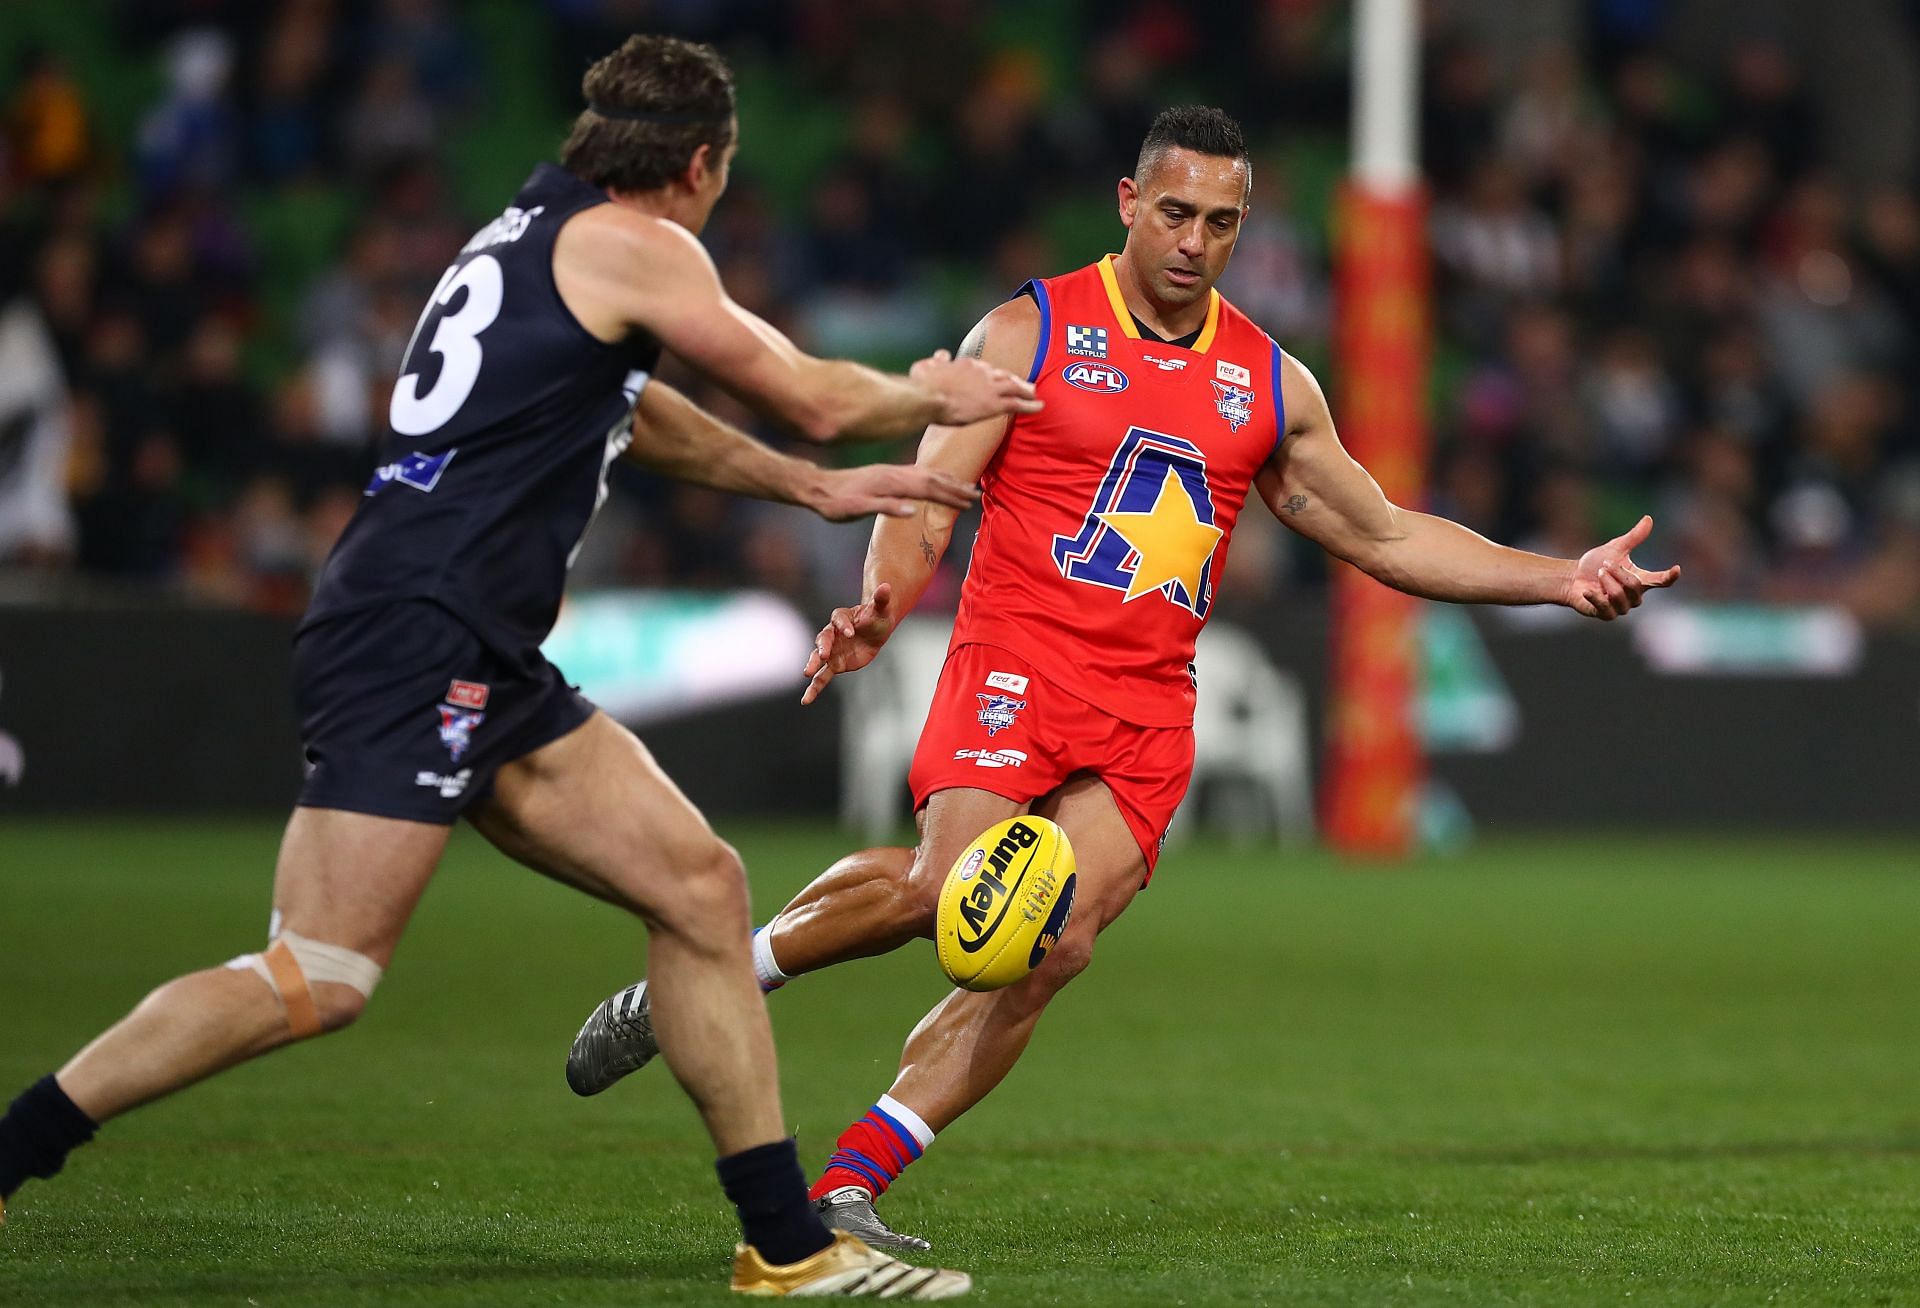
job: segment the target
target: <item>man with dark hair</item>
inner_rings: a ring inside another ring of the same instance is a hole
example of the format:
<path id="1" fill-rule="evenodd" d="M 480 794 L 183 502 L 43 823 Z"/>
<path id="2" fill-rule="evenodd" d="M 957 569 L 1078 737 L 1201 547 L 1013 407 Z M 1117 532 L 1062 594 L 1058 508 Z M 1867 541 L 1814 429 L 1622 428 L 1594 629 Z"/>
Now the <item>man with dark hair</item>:
<path id="1" fill-rule="evenodd" d="M 279 854 L 268 948 L 175 980 L 14 1102 L 0 1122 L 0 1199 L 31 1177 L 48 1177 L 108 1119 L 245 1060 L 353 1022 L 375 987 L 460 815 L 515 860 L 633 911 L 648 924 L 658 1043 L 717 1144 L 719 1176 L 743 1223 L 732 1285 L 745 1293 L 948 1298 L 969 1288 L 963 1274 L 905 1265 L 822 1225 L 782 1121 L 772 1037 L 750 959 L 748 902 L 741 863 L 629 732 L 590 705 L 539 652 L 616 456 L 700 485 L 804 505 L 833 520 L 971 503 L 972 489 L 937 469 L 886 466 L 834 472 L 768 450 L 650 376 L 667 349 L 757 409 L 814 440 L 885 436 L 1039 410 L 1031 385 L 994 364 L 936 354 L 900 377 L 809 356 L 728 297 L 697 237 L 725 187 L 736 135 L 730 74 L 711 49 L 668 38 L 636 36 L 586 74 L 587 106 L 567 143 L 567 166 L 539 165 L 510 206 L 473 236 L 435 288 L 408 347 L 390 404 L 387 458 L 329 560 L 295 644 L 294 672 L 308 771 Z"/>
<path id="2" fill-rule="evenodd" d="M 1095 939 L 1147 882 L 1193 765 L 1191 656 L 1210 607 L 1232 527 L 1251 490 L 1287 525 L 1388 584 L 1431 599 L 1512 604 L 1559 603 L 1601 620 L 1627 613 L 1649 587 L 1672 585 L 1679 572 L 1643 573 L 1627 557 L 1651 523 L 1569 561 L 1502 548 L 1454 523 L 1394 506 L 1338 442 L 1324 397 L 1311 374 L 1216 292 L 1246 213 L 1251 172 L 1237 124 L 1215 108 L 1165 111 L 1148 133 L 1137 173 L 1117 185 L 1124 250 L 1065 276 L 1030 282 L 973 329 L 961 352 L 1028 375 L 1048 404 L 1043 413 L 928 429 L 919 462 L 982 483 L 982 517 L 948 655 L 910 773 L 921 837 L 918 848 L 867 849 L 837 862 L 754 935 L 754 961 L 762 986 L 933 935 L 939 889 L 955 859 L 991 825 L 1026 811 L 1058 821 L 1078 856 L 1077 902 L 1063 935 L 1030 975 L 1000 991 L 953 991 L 911 1032 L 890 1090 L 843 1134 L 812 1194 L 829 1224 L 896 1247 L 928 1248 L 927 1241 L 888 1229 L 873 1203 L 935 1137 L 994 1088 L 1019 1058 L 1048 1002 L 1091 961 Z M 915 517 L 877 523 L 867 558 L 863 600 L 833 612 L 806 667 L 808 703 L 837 675 L 866 666 L 923 593 L 950 539 L 956 512 L 930 505 Z M 569 1056 L 569 1079 L 579 1093 L 596 1093 L 652 1057 L 647 981 L 611 997 L 589 1017 Z"/>

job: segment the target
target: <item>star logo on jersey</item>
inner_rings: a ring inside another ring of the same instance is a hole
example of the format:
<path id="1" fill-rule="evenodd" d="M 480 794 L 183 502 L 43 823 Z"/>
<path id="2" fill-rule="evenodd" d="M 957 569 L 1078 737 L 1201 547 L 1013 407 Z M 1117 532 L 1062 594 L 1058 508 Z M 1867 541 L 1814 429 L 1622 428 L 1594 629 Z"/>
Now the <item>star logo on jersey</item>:
<path id="1" fill-rule="evenodd" d="M 484 720 L 484 712 L 466 711 L 450 705 L 440 705 L 439 710 L 440 718 L 439 737 L 448 750 L 452 760 L 457 762 L 470 746 L 472 733 Z"/>
<path id="2" fill-rule="evenodd" d="M 1014 725 L 1017 713 L 1026 707 L 1026 701 L 999 694 L 977 693 L 976 697 L 981 705 L 978 714 L 978 720 L 991 737 Z"/>
<path id="3" fill-rule="evenodd" d="M 1217 410 L 1222 418 L 1226 420 L 1231 430 L 1236 432 L 1251 419 L 1255 395 L 1252 390 L 1216 380 L 1211 383 L 1215 393 Z"/>
<path id="4" fill-rule="evenodd" d="M 1144 512 L 1105 511 L 1094 515 L 1125 541 L 1137 557 L 1125 595 L 1127 602 L 1177 583 L 1189 597 L 1203 595 L 1207 565 L 1223 533 L 1221 529 L 1201 520 L 1192 499 L 1174 468 L 1167 468 L 1152 507 Z"/>
<path id="5" fill-rule="evenodd" d="M 1106 358 L 1108 353 L 1108 330 L 1104 327 L 1068 325 L 1066 329 L 1066 349 L 1068 354 L 1085 357 Z"/>

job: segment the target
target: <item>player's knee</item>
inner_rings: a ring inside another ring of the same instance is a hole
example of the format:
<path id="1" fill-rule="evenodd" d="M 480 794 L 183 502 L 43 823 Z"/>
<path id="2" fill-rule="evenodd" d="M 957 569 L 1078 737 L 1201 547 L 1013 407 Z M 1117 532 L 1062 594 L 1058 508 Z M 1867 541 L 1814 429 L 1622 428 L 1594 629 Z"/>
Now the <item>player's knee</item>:
<path id="1" fill-rule="evenodd" d="M 1092 934 L 1076 934 L 1067 935 L 1054 948 L 1033 975 L 1037 987 L 1048 995 L 1056 993 L 1088 968 L 1092 960 L 1094 949 L 1094 939 Z"/>
<path id="2" fill-rule="evenodd" d="M 672 891 L 657 913 L 658 924 L 690 940 L 745 939 L 751 930 L 750 905 L 744 864 L 735 848 L 716 837 L 699 848 L 684 854 L 672 880 Z"/>
<path id="3" fill-rule="evenodd" d="M 371 997 L 348 985 L 322 982 L 311 987 L 313 1000 L 320 1026 L 319 1035 L 340 1031 L 355 1022 L 365 1010 Z"/>
<path id="4" fill-rule="evenodd" d="M 382 967 L 364 954 L 283 930 L 264 953 L 244 955 L 227 962 L 228 969 L 252 971 L 268 984 L 280 1004 L 288 1038 L 300 1040 L 342 1029 L 357 1019 L 384 973 Z"/>
<path id="5" fill-rule="evenodd" d="M 903 924 L 931 936 L 936 922 L 940 892 L 952 859 L 943 863 L 925 844 L 914 850 L 911 862 L 904 864 L 895 900 L 904 919 Z"/>

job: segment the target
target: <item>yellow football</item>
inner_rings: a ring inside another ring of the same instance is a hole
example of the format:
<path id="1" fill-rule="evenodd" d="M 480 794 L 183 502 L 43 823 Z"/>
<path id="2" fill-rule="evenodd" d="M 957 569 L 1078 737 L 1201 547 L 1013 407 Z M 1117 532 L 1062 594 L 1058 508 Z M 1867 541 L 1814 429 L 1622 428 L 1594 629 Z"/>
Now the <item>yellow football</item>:
<path id="1" fill-rule="evenodd" d="M 1066 833 L 1050 819 L 1022 814 L 992 826 L 954 862 L 942 887 L 937 909 L 936 944 L 940 967 L 955 985 L 972 991 L 989 991 L 1016 983 L 1040 964 L 1064 933 L 1073 907 L 1077 878 L 1075 857 Z"/>

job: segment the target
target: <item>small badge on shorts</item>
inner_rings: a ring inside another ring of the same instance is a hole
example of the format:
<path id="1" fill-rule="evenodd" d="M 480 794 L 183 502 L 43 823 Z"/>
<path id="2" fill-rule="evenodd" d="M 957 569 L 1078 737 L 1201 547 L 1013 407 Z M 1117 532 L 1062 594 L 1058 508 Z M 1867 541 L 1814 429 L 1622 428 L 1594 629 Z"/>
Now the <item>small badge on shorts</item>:
<path id="1" fill-rule="evenodd" d="M 981 706 L 978 712 L 978 720 L 987 731 L 990 737 L 1014 725 L 1017 713 L 1026 707 L 1026 701 L 999 694 L 975 693 Z"/>
<path id="2" fill-rule="evenodd" d="M 1004 691 L 1016 696 L 1025 694 L 1029 685 L 1029 678 L 1023 675 L 1001 671 L 993 671 L 985 679 L 984 684 L 990 688 Z"/>
<path id="3" fill-rule="evenodd" d="M 457 762 L 469 748 L 472 733 L 483 721 L 484 713 L 463 710 L 452 705 L 441 705 L 439 709 L 440 716 L 439 737 L 448 750 L 452 760 Z"/>
<path id="4" fill-rule="evenodd" d="M 487 684 L 458 680 L 453 680 L 445 698 L 451 705 L 461 708 L 478 710 L 486 708 L 490 694 L 490 688 Z"/>

